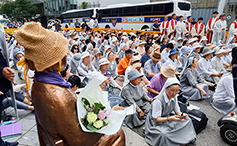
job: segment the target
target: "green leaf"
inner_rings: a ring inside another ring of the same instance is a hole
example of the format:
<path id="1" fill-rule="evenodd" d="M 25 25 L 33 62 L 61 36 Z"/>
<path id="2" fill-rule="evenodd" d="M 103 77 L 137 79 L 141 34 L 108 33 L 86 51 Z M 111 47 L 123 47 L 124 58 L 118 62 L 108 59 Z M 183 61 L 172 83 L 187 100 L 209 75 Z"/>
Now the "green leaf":
<path id="1" fill-rule="evenodd" d="M 81 101 L 85 104 L 83 106 L 86 108 L 88 105 L 90 108 L 90 103 L 86 98 L 82 98 Z"/>
<path id="2" fill-rule="evenodd" d="M 93 112 L 96 114 L 98 114 L 100 110 L 99 109 L 97 106 L 94 106 L 94 108 Z"/>
<path id="3" fill-rule="evenodd" d="M 94 132 L 98 130 L 100 130 L 92 126 L 92 124 L 89 124 L 86 126 L 88 130 Z"/>
<path id="4" fill-rule="evenodd" d="M 95 107 L 96 105 L 99 109 L 104 110 L 106 108 L 100 103 L 95 103 Z"/>

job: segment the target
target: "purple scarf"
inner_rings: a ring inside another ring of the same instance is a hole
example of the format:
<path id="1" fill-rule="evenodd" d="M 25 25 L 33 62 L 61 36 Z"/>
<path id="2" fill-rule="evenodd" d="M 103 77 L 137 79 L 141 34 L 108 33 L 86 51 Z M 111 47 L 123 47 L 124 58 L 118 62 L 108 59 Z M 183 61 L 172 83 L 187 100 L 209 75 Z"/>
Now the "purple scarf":
<path id="1" fill-rule="evenodd" d="M 56 71 L 52 71 L 54 72 L 50 72 L 46 73 L 42 72 L 35 73 L 34 79 L 39 82 L 47 83 L 52 84 L 58 85 L 62 87 L 65 87 L 70 89 L 71 85 L 71 83 L 65 81 L 61 75 Z"/>

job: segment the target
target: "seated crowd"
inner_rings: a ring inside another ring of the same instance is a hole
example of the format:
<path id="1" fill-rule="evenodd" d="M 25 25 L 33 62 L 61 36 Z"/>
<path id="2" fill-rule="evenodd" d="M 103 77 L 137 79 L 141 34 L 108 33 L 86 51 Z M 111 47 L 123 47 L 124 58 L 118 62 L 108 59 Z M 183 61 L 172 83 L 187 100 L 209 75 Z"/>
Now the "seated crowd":
<path id="1" fill-rule="evenodd" d="M 92 79 L 96 80 L 103 91 L 108 91 L 108 99 L 112 102 L 114 98 L 118 99 L 116 103 L 111 104 L 111 108 L 116 110 L 133 105 L 136 110 L 134 114 L 127 116 L 124 120 L 124 124 L 130 128 L 138 127 L 145 124 L 145 140 L 150 145 L 173 145 L 186 144 L 195 142 L 196 134 L 191 120 L 186 113 L 182 114 L 179 107 L 177 98 L 178 94 L 182 94 L 187 100 L 203 100 L 212 97 L 210 105 L 219 112 L 223 114 L 227 114 L 235 108 L 233 83 L 231 57 L 231 52 L 235 45 L 228 46 L 222 43 L 216 44 L 206 44 L 204 36 L 200 41 L 197 37 L 180 38 L 176 39 L 174 35 L 166 35 L 158 34 L 154 36 L 151 34 L 142 34 L 138 31 L 134 33 L 104 31 L 98 32 L 91 30 L 84 32 L 71 31 L 69 32 L 62 32 L 68 41 L 68 49 L 66 58 L 68 63 L 65 68 L 61 71 L 61 75 L 65 81 L 71 83 L 70 90 L 78 94 Z M 12 56 L 13 66 L 19 73 L 18 75 L 22 80 L 26 80 L 24 76 L 24 66 L 16 64 L 24 58 L 24 48 L 15 40 L 14 36 L 9 35 L 7 40 L 9 51 Z M 15 91 L 17 102 L 18 109 L 34 110 L 34 107 L 27 101 L 25 93 L 24 86 L 22 86 L 19 91 Z M 6 98 L 3 102 L 4 108 L 13 106 L 10 98 Z M 34 72 L 28 69 L 31 87 L 33 83 Z"/>

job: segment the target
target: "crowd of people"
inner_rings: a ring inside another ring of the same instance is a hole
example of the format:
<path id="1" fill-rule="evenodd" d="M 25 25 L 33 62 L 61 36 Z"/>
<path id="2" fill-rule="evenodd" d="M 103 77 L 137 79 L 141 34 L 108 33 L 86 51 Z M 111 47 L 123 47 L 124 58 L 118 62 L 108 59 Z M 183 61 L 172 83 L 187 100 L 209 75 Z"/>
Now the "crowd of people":
<path id="1" fill-rule="evenodd" d="M 218 12 L 214 11 L 212 17 L 206 26 L 202 23 L 203 17 L 198 18 L 198 22 L 193 25 L 191 15 L 186 23 L 183 22 L 183 16 L 179 16 L 179 21 L 176 20 L 176 15 L 172 14 L 172 20 L 168 21 L 168 17 L 165 17 L 165 21 L 161 23 L 160 28 L 161 32 L 154 35 L 146 33 L 142 34 L 139 31 L 127 34 L 126 32 L 114 31 L 102 31 L 96 32 L 90 28 L 95 28 L 96 23 L 92 18 L 88 25 L 85 23 L 81 25 L 78 21 L 67 27 L 84 28 L 79 33 L 75 30 L 69 31 L 68 30 L 62 31 L 58 22 L 51 21 L 48 25 L 48 31 L 44 30 L 38 23 L 28 23 L 22 26 L 19 31 L 12 35 L 7 34 L 6 37 L 12 68 L 18 71 L 19 78 L 23 80 L 30 80 L 30 86 L 26 91 L 23 85 L 18 93 L 15 91 L 18 109 L 33 110 L 40 107 L 36 101 L 46 103 L 39 98 L 39 95 L 50 96 L 39 92 L 51 89 L 46 89 L 47 85 L 41 85 L 41 82 L 57 85 L 63 88 L 69 88 L 73 92 L 78 94 L 92 79 L 96 80 L 103 91 L 108 91 L 108 99 L 113 110 L 123 110 L 123 107 L 134 106 L 136 110 L 134 114 L 126 116 L 124 123 L 127 127 L 132 128 L 145 125 L 145 140 L 150 145 L 176 145 L 194 143 L 196 138 L 196 134 L 192 122 L 187 114 L 181 112 L 178 103 L 177 95 L 181 94 L 188 100 L 203 100 L 212 97 L 210 105 L 219 112 L 223 114 L 227 114 L 236 108 L 232 72 L 232 49 L 237 46 L 237 18 L 230 27 L 229 35 L 227 41 L 225 39 L 226 29 L 225 13 L 218 18 Z M 2 102 L 3 109 L 13 105 L 11 99 L 6 96 Z M 13 80 L 14 78 L 4 75 L 4 68 L 0 67 L 1 71 L 0 77 L 1 81 Z M 6 85 L 1 84 L 1 98 L 7 94 Z M 45 122 L 53 122 L 48 119 L 39 124 L 44 128 L 49 127 L 44 125 Z M 33 104 L 27 100 L 27 95 L 33 98 Z M 26 59 L 28 67 L 19 63 Z M 35 113 L 41 115 L 37 118 L 41 119 L 42 113 L 51 114 L 37 111 Z M 33 29 L 37 30 L 38 35 L 34 36 L 29 33 L 35 33 Z M 13 72 L 8 67 L 6 73 Z M 69 91 L 64 91 L 65 95 L 60 96 L 67 96 Z M 207 36 L 203 36 L 206 28 Z M 65 62 L 63 69 L 60 65 Z M 158 25 L 153 25 L 155 30 Z M 27 73 L 24 72 L 27 67 Z M 66 98 L 62 101 L 66 102 Z M 65 140 L 70 146 L 69 142 Z M 58 31 L 58 33 L 52 31 Z"/>

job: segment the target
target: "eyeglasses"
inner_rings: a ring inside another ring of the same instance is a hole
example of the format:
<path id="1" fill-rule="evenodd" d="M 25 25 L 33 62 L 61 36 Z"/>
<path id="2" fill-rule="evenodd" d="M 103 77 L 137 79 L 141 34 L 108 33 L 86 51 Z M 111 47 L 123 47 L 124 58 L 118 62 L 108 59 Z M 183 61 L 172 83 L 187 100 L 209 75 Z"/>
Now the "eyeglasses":
<path id="1" fill-rule="evenodd" d="M 171 90 L 168 88 L 170 92 L 174 93 L 178 93 L 180 91 L 178 90 Z"/>

